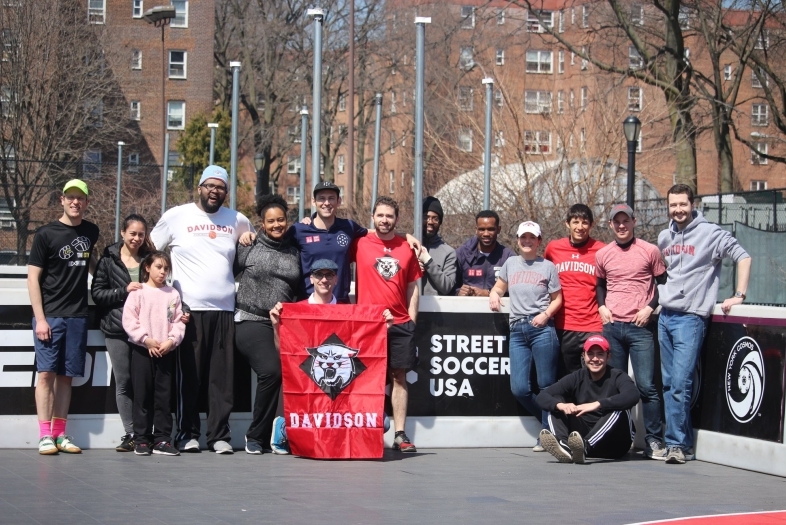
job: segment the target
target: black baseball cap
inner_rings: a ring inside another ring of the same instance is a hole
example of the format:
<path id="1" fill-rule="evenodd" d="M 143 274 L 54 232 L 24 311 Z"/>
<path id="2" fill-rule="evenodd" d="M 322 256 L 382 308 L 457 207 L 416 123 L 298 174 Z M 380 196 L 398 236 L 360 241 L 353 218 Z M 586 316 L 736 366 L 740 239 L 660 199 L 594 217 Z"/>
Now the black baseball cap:
<path id="1" fill-rule="evenodd" d="M 336 192 L 337 196 L 341 197 L 340 196 L 340 188 L 331 181 L 324 180 L 326 181 L 321 181 L 316 184 L 313 191 L 313 196 L 316 197 L 317 193 L 324 190 L 331 190 Z"/>

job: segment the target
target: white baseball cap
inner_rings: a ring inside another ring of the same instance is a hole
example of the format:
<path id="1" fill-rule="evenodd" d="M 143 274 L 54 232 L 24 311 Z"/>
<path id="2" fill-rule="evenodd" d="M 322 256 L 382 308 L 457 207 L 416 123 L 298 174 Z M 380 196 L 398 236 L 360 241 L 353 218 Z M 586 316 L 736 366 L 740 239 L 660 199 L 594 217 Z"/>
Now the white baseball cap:
<path id="1" fill-rule="evenodd" d="M 536 223 L 531 221 L 526 221 L 519 224 L 517 231 L 517 237 L 521 237 L 525 233 L 531 233 L 537 237 L 541 237 L 541 230 L 540 226 Z"/>

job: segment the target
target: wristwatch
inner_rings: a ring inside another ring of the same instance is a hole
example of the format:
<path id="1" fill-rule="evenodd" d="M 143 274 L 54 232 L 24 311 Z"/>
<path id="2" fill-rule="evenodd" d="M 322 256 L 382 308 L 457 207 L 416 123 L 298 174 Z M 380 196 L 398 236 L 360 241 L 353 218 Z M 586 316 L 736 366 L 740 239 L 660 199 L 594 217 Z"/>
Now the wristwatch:
<path id="1" fill-rule="evenodd" d="M 736 291 L 733 297 L 736 298 L 740 298 L 744 300 L 745 300 L 746 296 L 746 294 L 740 291 Z"/>

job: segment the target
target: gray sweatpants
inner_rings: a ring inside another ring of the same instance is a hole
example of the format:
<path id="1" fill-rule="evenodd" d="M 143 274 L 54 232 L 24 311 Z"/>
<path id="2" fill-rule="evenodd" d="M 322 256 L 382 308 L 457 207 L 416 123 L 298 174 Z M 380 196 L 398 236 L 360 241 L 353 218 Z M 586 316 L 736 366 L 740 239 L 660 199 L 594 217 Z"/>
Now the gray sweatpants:
<path id="1" fill-rule="evenodd" d="M 113 336 L 106 336 L 105 341 L 115 379 L 116 399 L 117 408 L 126 434 L 133 434 L 133 392 L 130 373 L 132 349 L 129 343 L 127 337 Z"/>

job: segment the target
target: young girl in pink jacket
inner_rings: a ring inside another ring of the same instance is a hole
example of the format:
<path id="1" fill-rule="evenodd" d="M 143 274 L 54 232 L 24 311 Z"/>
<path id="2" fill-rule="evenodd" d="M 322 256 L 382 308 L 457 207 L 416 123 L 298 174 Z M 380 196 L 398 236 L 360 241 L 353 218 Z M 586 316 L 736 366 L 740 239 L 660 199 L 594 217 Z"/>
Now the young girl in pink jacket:
<path id="1" fill-rule="evenodd" d="M 165 283 L 172 265 L 168 254 L 157 251 L 146 256 L 141 265 L 140 280 L 145 286 L 131 292 L 126 301 L 123 312 L 123 326 L 132 345 L 131 374 L 134 395 L 133 410 L 133 425 L 136 455 L 157 454 L 175 456 L 180 455 L 178 450 L 171 445 L 170 439 L 173 423 L 171 409 L 172 372 L 174 367 L 174 351 L 181 342 L 185 331 L 185 324 L 179 321 L 183 313 L 179 292 Z"/>

